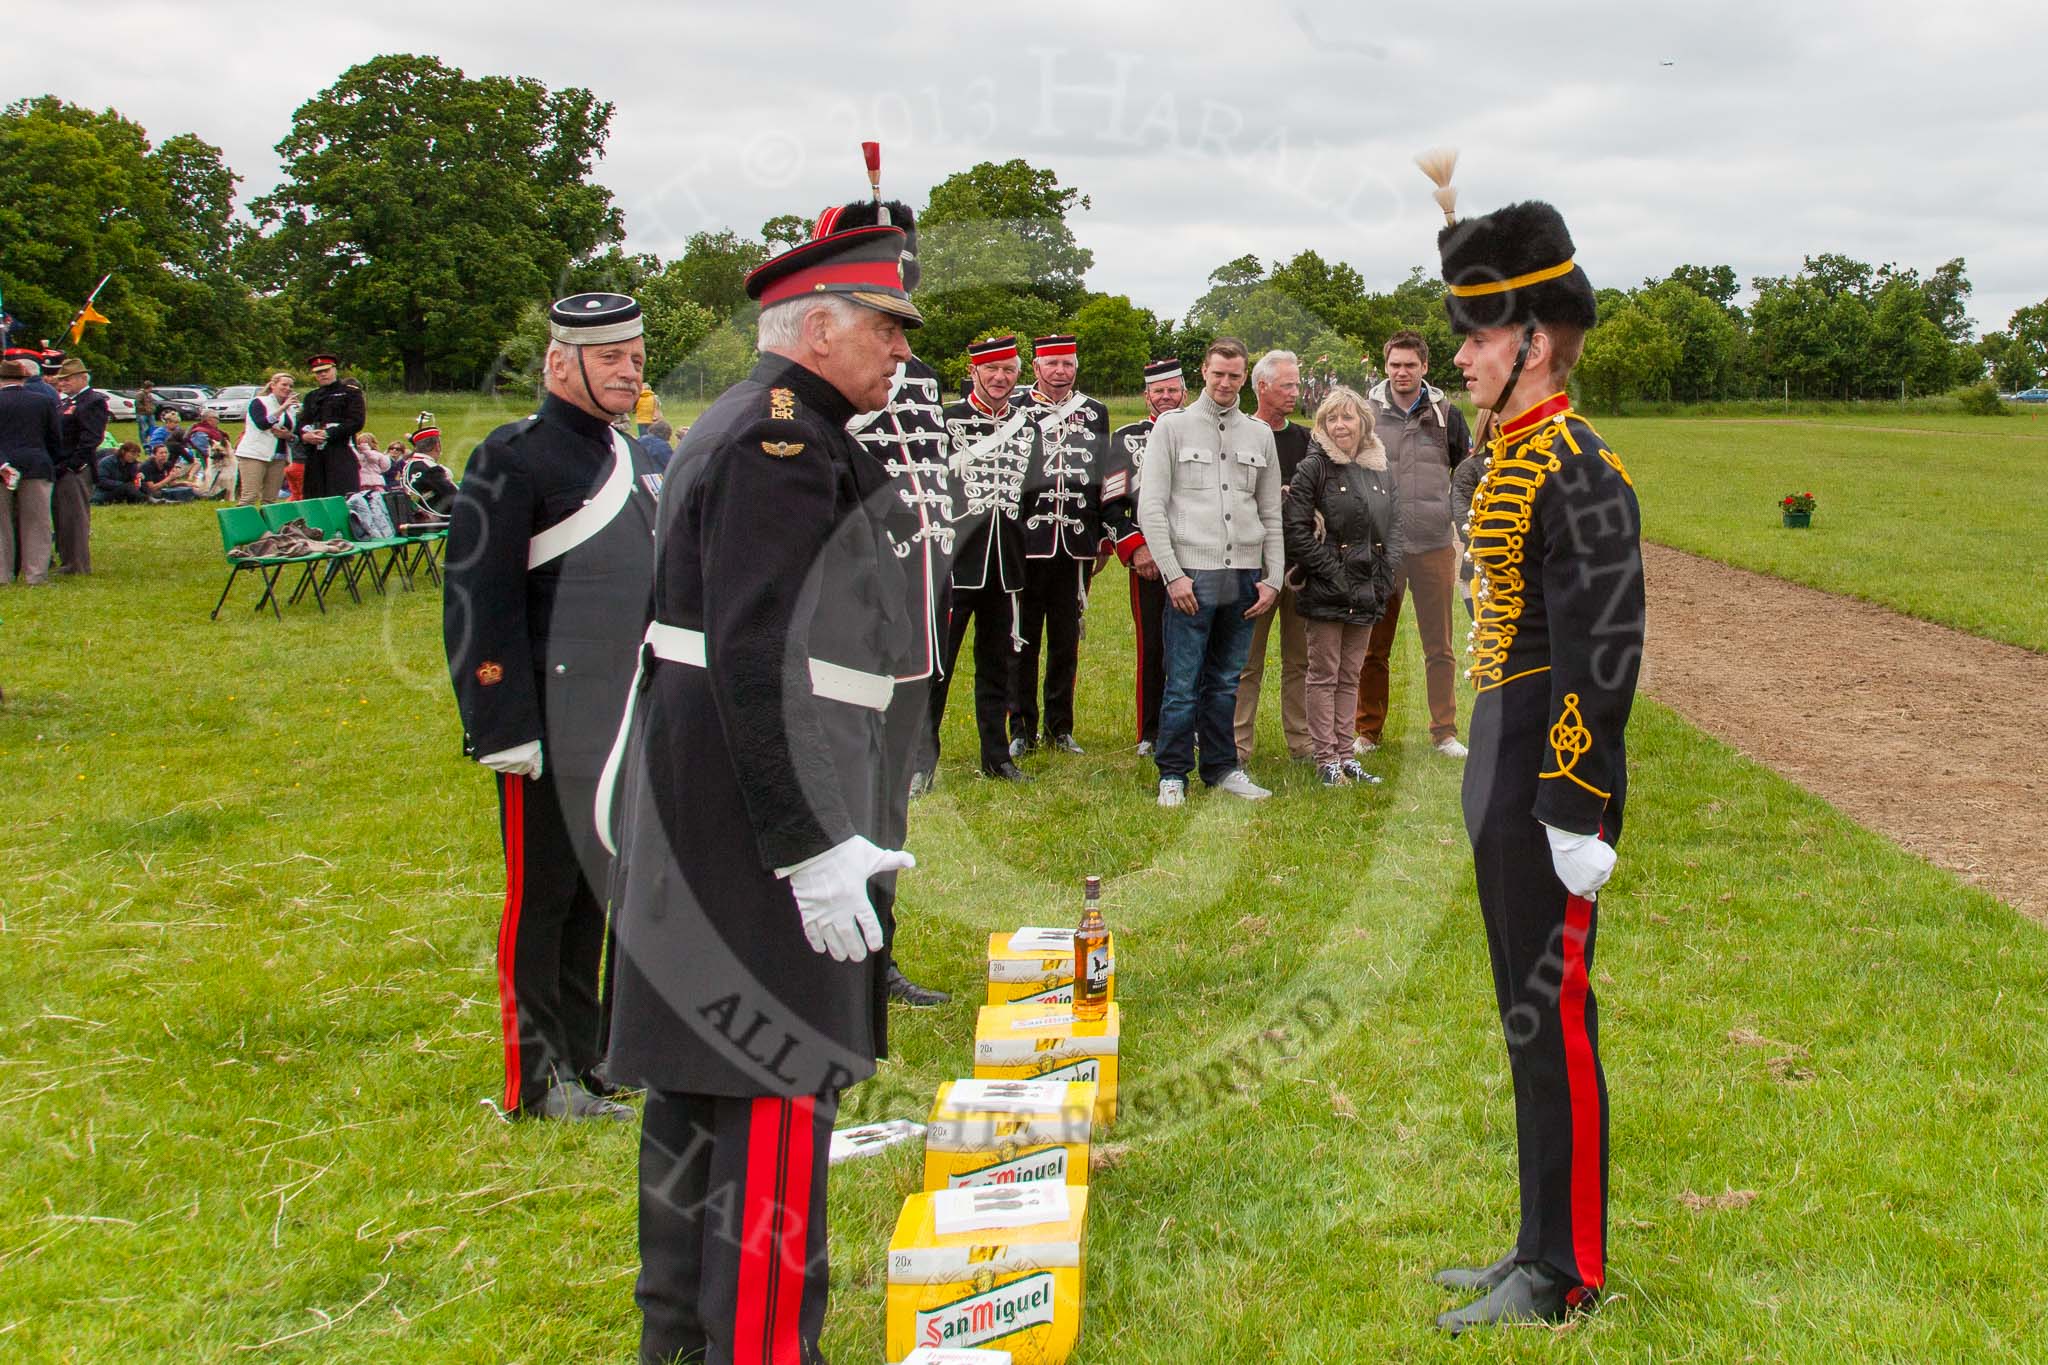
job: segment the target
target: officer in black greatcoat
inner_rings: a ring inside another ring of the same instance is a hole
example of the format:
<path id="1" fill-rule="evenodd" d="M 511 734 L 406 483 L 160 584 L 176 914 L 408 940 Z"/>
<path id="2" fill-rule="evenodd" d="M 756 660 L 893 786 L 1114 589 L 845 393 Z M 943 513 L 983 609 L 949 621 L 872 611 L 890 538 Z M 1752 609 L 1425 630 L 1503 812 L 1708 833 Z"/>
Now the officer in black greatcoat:
<path id="1" fill-rule="evenodd" d="M 295 429 L 303 452 L 302 494 L 306 499 L 349 494 L 360 490 L 359 465 L 354 448 L 355 437 L 366 426 L 366 402 L 360 383 L 352 377 L 340 376 L 338 357 L 329 351 L 310 355 L 306 362 L 316 387 L 302 397 Z"/>
<path id="2" fill-rule="evenodd" d="M 510 1113 L 558 1119 L 630 1119 L 631 1111 L 605 1098 L 611 1087 L 599 1071 L 605 1031 L 601 977 L 610 857 L 598 839 L 595 788 L 620 718 L 650 611 L 654 527 L 661 475 L 641 448 L 614 433 L 608 420 L 638 400 L 645 354 L 639 306 L 623 294 L 574 295 L 551 307 L 545 395 L 536 416 L 498 428 L 473 452 L 455 499 L 447 546 L 443 636 L 469 755 L 496 773 L 506 865 L 506 894 L 497 950 L 504 1069 L 503 1107 Z"/>
<path id="3" fill-rule="evenodd" d="M 1595 897 L 1614 867 L 1627 787 L 1624 734 L 1634 695 L 1645 627 L 1638 503 L 1626 469 L 1601 436 L 1573 411 L 1564 384 L 1596 315 L 1594 293 L 1556 209 L 1533 201 L 1445 227 L 1439 238 L 1451 325 L 1466 338 L 1456 358 L 1473 399 L 1502 417 L 1472 504 L 1467 540 L 1477 575 L 1469 673 L 1476 693 L 1462 796 L 1515 1097 L 1522 1216 L 1516 1246 L 1490 1266 L 1440 1271 L 1438 1282 L 1480 1297 L 1437 1321 L 1451 1332 L 1508 1322 L 1553 1321 L 1594 1304 L 1605 1280 L 1609 1110 L 1591 975 L 1597 925 Z"/>
<path id="4" fill-rule="evenodd" d="M 827 1297 L 825 1191 L 831 1129 L 841 1091 L 871 1074 L 886 1045 L 886 945 L 870 879 L 915 865 L 881 843 L 892 819 L 884 718 L 917 634 L 882 510 L 896 489 L 886 469 L 845 427 L 853 416 L 885 406 L 895 370 L 909 359 L 903 328 L 922 322 L 900 280 L 901 229 L 880 226 L 833 233 L 773 258 L 748 276 L 747 293 L 760 301 L 760 363 L 690 427 L 662 500 L 655 601 L 620 772 L 617 989 L 609 1065 L 615 1077 L 648 1086 L 640 1160 L 641 1360 L 816 1362 Z"/>
<path id="5" fill-rule="evenodd" d="M 1150 416 L 1112 431 L 1102 469 L 1101 512 L 1105 538 L 1129 571 L 1129 588 L 1136 646 L 1135 711 L 1139 756 L 1150 756 L 1156 743 L 1159 712 L 1163 691 L 1163 656 L 1162 625 L 1167 595 L 1136 517 L 1143 452 L 1158 416 L 1182 407 L 1186 392 L 1181 363 L 1176 357 L 1152 361 L 1144 369 L 1144 392 Z"/>
<path id="6" fill-rule="evenodd" d="M 1095 561 L 1104 551 L 1100 485 L 1110 442 L 1107 406 L 1076 388 L 1079 361 L 1076 337 L 1067 333 L 1036 337 L 1031 352 L 1036 383 L 1015 402 L 1030 409 L 1040 432 L 1040 454 L 1025 478 L 1019 517 L 1025 556 L 1024 584 L 1019 600 L 1019 648 L 1012 661 L 1009 709 L 1010 755 L 1019 759 L 1043 741 L 1051 749 L 1076 754 L 1083 752 L 1073 735 L 1073 707 L 1083 615 Z M 1043 714 L 1039 706 L 1041 652 L 1044 660 Z"/>
<path id="7" fill-rule="evenodd" d="M 933 368 L 913 354 L 896 370 L 885 408 L 853 416 L 847 429 L 883 464 L 894 484 L 885 506 L 884 529 L 904 575 L 915 639 L 912 655 L 900 675 L 886 719 L 890 821 L 882 842 L 898 847 L 906 837 L 909 800 L 931 788 L 937 760 L 928 725 L 934 684 L 941 674 L 950 608 L 950 574 L 960 508 L 957 483 L 947 463 L 940 383 Z M 902 278 L 905 289 L 914 292 L 921 280 L 914 213 L 905 203 L 867 200 L 832 207 L 818 217 L 813 236 L 886 224 L 903 230 Z M 883 927 L 892 945 L 887 986 L 891 999 L 919 1008 L 949 1002 L 950 994 L 912 982 L 901 972 L 892 876 Z"/>
<path id="8" fill-rule="evenodd" d="M 1012 757 L 1007 731 L 1012 661 L 1022 643 L 1020 597 L 1026 581 L 1020 513 L 1024 481 L 1042 461 L 1041 435 L 1028 409 L 1012 399 L 1019 368 L 1016 337 L 1007 335 L 972 342 L 968 348 L 971 388 L 965 401 L 944 408 L 948 462 L 960 486 L 962 513 L 957 529 L 959 544 L 953 567 L 950 621 L 942 676 L 934 687 L 929 731 L 933 758 L 957 659 L 970 623 L 974 627 L 975 707 L 981 773 L 1010 781 L 1029 781 Z"/>

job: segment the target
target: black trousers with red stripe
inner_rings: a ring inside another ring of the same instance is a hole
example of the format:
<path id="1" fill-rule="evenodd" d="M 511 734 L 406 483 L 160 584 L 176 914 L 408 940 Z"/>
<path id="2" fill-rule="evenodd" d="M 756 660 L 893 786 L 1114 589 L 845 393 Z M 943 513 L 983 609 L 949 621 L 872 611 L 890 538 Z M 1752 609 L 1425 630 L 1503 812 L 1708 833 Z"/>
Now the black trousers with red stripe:
<path id="1" fill-rule="evenodd" d="M 817 1365 L 829 1283 L 826 1216 L 827 1169 L 838 1096 L 733 1098 L 650 1090 L 646 1098 L 640 1154 L 639 1223 L 640 1272 L 634 1294 L 643 1318 L 639 1360 L 645 1365 L 681 1361 L 720 1365 Z"/>
<path id="2" fill-rule="evenodd" d="M 535 1106 L 558 1080 L 573 1080 L 586 1074 L 603 1057 L 605 1006 L 599 990 L 606 933 L 604 881 L 607 861 L 601 846 L 595 845 L 593 781 L 545 773 L 538 779 L 498 775 L 502 839 L 506 858 L 506 894 L 498 941 L 497 961 L 505 1080 L 502 1104 L 509 1112 Z"/>
<path id="3" fill-rule="evenodd" d="M 1164 680 L 1163 619 L 1167 598 L 1163 583 L 1158 578 L 1145 578 L 1134 570 L 1128 573 L 1136 650 L 1136 683 L 1135 702 L 1138 740 L 1156 746 L 1159 714 Z"/>
<path id="4" fill-rule="evenodd" d="M 1590 981 L 1598 918 L 1594 903 L 1569 895 L 1554 873 L 1546 831 L 1531 812 L 1547 748 L 1549 685 L 1540 676 L 1479 695 L 1472 713 L 1463 807 L 1472 842 L 1479 900 L 1487 934 L 1498 1009 L 1509 1057 L 1515 1103 L 1521 1210 L 1516 1259 L 1545 1262 L 1570 1280 L 1597 1290 L 1604 1282 L 1609 1153 L 1609 1098 L 1599 1055 L 1597 1005 Z M 1614 792 L 1601 835 L 1611 843 L 1618 841 L 1624 792 Z"/>
<path id="5" fill-rule="evenodd" d="M 956 664 L 969 627 L 973 624 L 974 701 L 979 744 L 979 763 L 984 772 L 992 771 L 1009 757 L 1005 730 L 1015 608 L 1010 594 L 994 586 L 971 589 L 955 587 L 951 590 L 948 633 L 943 674 L 932 683 L 928 716 L 929 753 L 935 765 L 939 749 L 939 736 L 951 686 L 957 675 Z"/>

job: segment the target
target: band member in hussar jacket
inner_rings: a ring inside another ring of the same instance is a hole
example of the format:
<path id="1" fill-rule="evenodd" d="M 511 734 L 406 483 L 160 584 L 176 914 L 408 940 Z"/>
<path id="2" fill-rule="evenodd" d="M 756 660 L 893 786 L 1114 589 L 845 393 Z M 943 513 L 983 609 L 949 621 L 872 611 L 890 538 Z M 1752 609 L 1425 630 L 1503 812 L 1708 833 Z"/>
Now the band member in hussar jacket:
<path id="1" fill-rule="evenodd" d="M 1451 327 L 1465 338 L 1456 358 L 1475 403 L 1502 416 L 1471 506 L 1469 552 L 1477 571 L 1470 668 L 1475 695 L 1462 797 L 1513 1083 L 1521 1199 L 1517 1244 L 1492 1265 L 1439 1272 L 1440 1283 L 1480 1297 L 1437 1321 L 1446 1330 L 1561 1317 L 1594 1305 L 1605 1279 L 1609 1107 L 1591 976 L 1597 929 L 1596 896 L 1614 868 L 1627 786 L 1624 734 L 1636 686 L 1645 625 L 1638 501 L 1621 459 L 1571 407 L 1564 385 L 1596 316 L 1595 296 L 1561 216 L 1550 205 L 1531 201 L 1446 226 L 1439 239 Z"/>
<path id="2" fill-rule="evenodd" d="M 929 723 L 933 689 L 942 672 L 950 609 L 950 575 L 959 509 L 957 485 L 948 466 L 940 384 L 933 368 L 913 354 L 897 368 L 884 409 L 854 415 L 847 428 L 883 465 L 893 482 L 883 522 L 891 550 L 903 569 L 915 642 L 886 716 L 890 821 L 884 832 L 884 844 L 898 847 L 906 838 L 909 800 L 930 790 L 936 764 Z M 813 237 L 876 225 L 900 227 L 905 235 L 901 272 L 905 289 L 914 292 L 921 279 L 914 214 L 907 204 L 859 200 L 826 210 L 815 222 Z M 912 982 L 901 970 L 901 940 L 891 919 L 895 910 L 893 877 L 889 877 L 885 930 L 892 945 L 887 984 L 891 999 L 919 1008 L 949 1002 L 950 994 Z M 879 174 L 879 148 L 870 143 L 873 173 Z"/>
<path id="3" fill-rule="evenodd" d="M 1077 389 L 1078 357 L 1076 337 L 1062 334 L 1035 338 L 1032 359 L 1036 383 L 1018 402 L 1033 409 L 1032 420 L 1040 429 L 1041 451 L 1026 479 L 1020 513 L 1025 555 L 1024 587 L 1020 597 L 1020 646 L 1012 662 L 1009 753 L 1014 760 L 1035 749 L 1040 737 L 1039 659 L 1044 648 L 1042 735 L 1048 747 L 1067 753 L 1083 753 L 1073 736 L 1073 701 L 1083 614 L 1095 561 L 1102 552 L 1101 479 L 1110 437 L 1107 407 Z"/>
<path id="4" fill-rule="evenodd" d="M 895 371 L 910 358 L 903 327 L 922 322 L 901 283 L 902 230 L 880 226 L 832 233 L 773 258 L 748 275 L 747 293 L 760 301 L 760 363 L 690 427 L 662 500 L 655 598 L 620 771 L 618 965 L 611 1073 L 648 1087 L 639 1163 L 641 1361 L 816 1362 L 827 1299 L 826 1180 L 831 1131 L 840 1092 L 870 1075 L 886 1047 L 886 942 L 871 879 L 915 865 L 880 842 L 892 819 L 884 715 L 915 647 L 902 568 L 883 521 L 896 488 L 886 469 L 845 427 L 853 416 L 885 406 Z"/>
<path id="5" fill-rule="evenodd" d="M 496 429 L 473 453 L 455 498 L 447 548 L 443 636 L 469 755 L 496 773 L 507 886 L 497 950 L 506 1111 L 554 1119 L 630 1119 L 631 1111 L 607 1099 L 611 1086 L 601 1073 L 605 1006 L 600 983 L 610 859 L 595 828 L 594 796 L 650 613 L 654 521 L 661 476 L 644 452 L 612 431 L 609 419 L 638 399 L 645 354 L 639 305 L 624 295 L 597 293 L 564 298 L 550 309 L 545 395 L 535 416 Z"/>
<path id="6" fill-rule="evenodd" d="M 1135 714 L 1139 756 L 1149 756 L 1155 748 L 1164 672 L 1161 632 L 1167 594 L 1136 517 L 1143 451 L 1159 415 L 1181 408 L 1186 392 L 1181 363 L 1176 357 L 1150 362 L 1144 372 L 1148 418 L 1113 430 L 1103 468 L 1101 503 L 1105 537 L 1127 568 L 1136 647 L 1135 680 Z"/>
<path id="7" fill-rule="evenodd" d="M 1029 780 L 1012 758 L 1006 732 L 1011 657 L 1021 645 L 1019 597 L 1025 581 L 1024 546 L 1018 517 L 1026 474 L 1041 462 L 1040 433 L 1028 410 L 1012 401 L 1019 367 L 1015 336 L 1006 335 L 974 342 L 968 348 L 971 387 L 966 400 L 944 408 L 949 466 L 959 482 L 962 514 L 957 526 L 959 547 L 953 568 L 950 622 L 943 675 L 932 691 L 931 728 L 933 753 L 958 655 L 970 621 L 974 625 L 975 707 L 982 774 L 1011 781 Z"/>

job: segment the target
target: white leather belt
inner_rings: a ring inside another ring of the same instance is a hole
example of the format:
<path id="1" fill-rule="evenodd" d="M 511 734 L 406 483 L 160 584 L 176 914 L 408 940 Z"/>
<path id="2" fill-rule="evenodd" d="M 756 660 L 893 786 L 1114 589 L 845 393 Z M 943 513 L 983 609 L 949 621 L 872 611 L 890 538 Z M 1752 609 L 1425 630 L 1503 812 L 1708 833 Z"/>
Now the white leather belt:
<path id="1" fill-rule="evenodd" d="M 813 695 L 878 711 L 886 710 L 892 698 L 895 682 L 892 676 L 869 673 L 815 658 L 807 660 Z M 707 667 L 707 646 L 702 631 L 655 622 L 650 624 L 645 639 L 655 656 L 664 660 L 700 668 Z"/>
<path id="2" fill-rule="evenodd" d="M 868 673 L 812 657 L 807 661 L 813 695 L 877 711 L 887 710 L 897 681 L 892 676 Z M 600 839 L 609 853 L 618 853 L 613 833 L 613 795 L 630 732 L 634 704 L 645 669 L 643 657 L 636 670 L 614 740 L 601 773 L 595 797 L 594 816 Z M 700 631 L 651 621 L 643 638 L 648 651 L 661 660 L 698 668 L 707 668 L 708 651 L 705 635 Z"/>

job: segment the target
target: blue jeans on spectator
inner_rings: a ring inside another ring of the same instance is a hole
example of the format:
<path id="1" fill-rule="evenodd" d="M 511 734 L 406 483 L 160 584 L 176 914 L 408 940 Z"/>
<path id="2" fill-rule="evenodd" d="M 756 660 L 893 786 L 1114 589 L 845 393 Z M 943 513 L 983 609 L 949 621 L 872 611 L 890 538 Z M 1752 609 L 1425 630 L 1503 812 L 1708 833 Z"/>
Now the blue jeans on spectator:
<path id="1" fill-rule="evenodd" d="M 1249 569 L 1198 570 L 1190 574 L 1199 608 L 1192 616 L 1176 609 L 1169 600 L 1163 613 L 1164 686 L 1154 755 L 1161 778 L 1187 778 L 1194 767 L 1199 746 L 1201 779 L 1212 786 L 1239 766 L 1234 728 L 1237 682 L 1244 668 L 1256 621 L 1243 615 L 1257 600 L 1258 571 Z"/>

